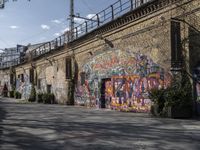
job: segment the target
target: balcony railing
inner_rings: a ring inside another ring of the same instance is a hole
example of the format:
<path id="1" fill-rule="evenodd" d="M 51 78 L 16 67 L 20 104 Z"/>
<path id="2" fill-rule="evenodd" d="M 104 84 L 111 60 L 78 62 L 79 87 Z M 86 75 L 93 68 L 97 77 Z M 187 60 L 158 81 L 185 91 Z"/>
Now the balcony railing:
<path id="1" fill-rule="evenodd" d="M 50 52 L 56 51 L 58 49 L 64 46 L 65 43 L 68 43 L 73 41 L 90 32 L 107 23 L 112 21 L 125 14 L 131 11 L 135 10 L 144 5 L 148 5 L 148 3 L 155 2 L 162 3 L 169 3 L 177 0 L 164 0 L 160 1 L 154 0 L 118 0 L 118 1 L 108 7 L 102 11 L 98 13 L 91 18 L 90 17 L 91 20 L 83 22 L 83 23 L 77 26 L 73 29 L 72 30 L 67 32 L 55 39 L 40 46 L 36 48 L 30 52 L 31 58 L 31 59 L 35 59 L 44 55 Z M 27 61 L 26 59 L 18 58 L 8 62 L 0 63 L 0 69 L 7 68 L 13 66 L 18 65 Z M 153 4 L 152 7 L 154 7 Z M 158 4 L 154 4 L 157 5 L 159 5 Z"/>
<path id="2" fill-rule="evenodd" d="M 153 1 L 155 0 L 118 0 L 118 1 L 108 7 L 102 11 L 98 13 L 91 18 L 90 18 L 91 20 L 86 21 L 74 28 L 71 32 L 71 38 L 67 40 L 69 41 L 73 41 L 73 40 L 78 38 L 95 29 L 102 25 L 103 25 L 121 16 L 126 13 L 135 9 L 149 2 Z"/>

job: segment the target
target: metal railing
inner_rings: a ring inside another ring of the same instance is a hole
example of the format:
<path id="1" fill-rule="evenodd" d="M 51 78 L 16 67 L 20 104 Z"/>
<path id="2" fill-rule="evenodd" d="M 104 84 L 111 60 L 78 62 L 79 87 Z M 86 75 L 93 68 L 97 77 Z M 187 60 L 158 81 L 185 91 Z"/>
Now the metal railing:
<path id="1" fill-rule="evenodd" d="M 95 29 L 102 25 L 103 25 L 121 16 L 126 13 L 135 9 L 149 2 L 153 1 L 155 0 L 118 0 L 118 1 L 108 7 L 102 11 L 98 13 L 91 18 L 90 18 L 91 20 L 86 21 L 72 29 L 71 34 L 71 38 L 68 39 L 68 42 L 72 41 L 78 38 Z"/>
<path id="2" fill-rule="evenodd" d="M 56 49 L 61 47 L 64 46 L 65 42 L 66 43 L 67 34 L 63 34 L 65 35 L 62 35 L 55 39 L 40 46 L 30 52 L 32 60 L 33 59 L 39 57 L 42 55 L 43 55 L 51 51 L 57 50 Z"/>
<path id="3" fill-rule="evenodd" d="M 108 7 L 102 11 L 98 13 L 91 18 L 90 17 L 91 20 L 86 21 L 81 24 L 77 26 L 73 29 L 55 39 L 40 46 L 36 48 L 30 52 L 31 58 L 32 59 L 34 59 L 44 55 L 45 54 L 56 50 L 61 47 L 66 43 L 68 43 L 90 32 L 107 23 L 112 21 L 117 18 L 127 13 L 140 7 L 145 4 L 149 3 L 156 0 L 116 0 L 118 1 Z M 21 58 L 16 58 L 11 61 L 0 63 L 0 69 L 7 68 L 9 67 L 18 65 L 27 61 L 27 59 Z"/>

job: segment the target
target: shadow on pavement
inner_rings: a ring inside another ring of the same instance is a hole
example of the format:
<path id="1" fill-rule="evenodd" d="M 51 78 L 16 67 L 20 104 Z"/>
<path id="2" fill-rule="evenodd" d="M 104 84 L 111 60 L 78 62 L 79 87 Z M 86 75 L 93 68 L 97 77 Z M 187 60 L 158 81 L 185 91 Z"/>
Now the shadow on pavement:
<path id="1" fill-rule="evenodd" d="M 113 150 L 139 150 L 143 149 L 154 150 L 156 149 L 161 150 L 168 150 L 175 149 L 173 150 L 186 149 L 199 150 L 200 146 L 199 142 L 200 138 L 200 134 L 196 135 L 191 134 L 197 131 L 193 128 L 186 129 L 180 126 L 180 120 L 170 121 L 165 119 L 147 118 L 138 117 L 132 118 L 132 114 L 126 118 L 123 117 L 130 114 L 121 114 L 112 112 L 108 112 L 88 111 L 81 109 L 41 105 L 24 105 L 4 104 L 6 107 L 6 111 L 0 105 L 1 116 L 1 120 L 4 119 L 4 122 L 1 121 L 1 127 L 3 126 L 4 133 L 1 137 L 1 150 L 13 150 L 17 149 L 22 150 Z M 190 121 L 187 121 L 184 126 L 190 126 Z M 199 124 L 199 122 L 195 122 L 195 126 Z M 69 109 L 67 113 L 65 109 Z"/>
<path id="2" fill-rule="evenodd" d="M 4 109 L 2 105 L 1 98 L 0 99 L 0 146 L 2 143 L 2 139 L 1 141 L 3 132 L 3 125 L 2 127 L 3 120 L 4 120 L 6 115 L 6 111 Z"/>

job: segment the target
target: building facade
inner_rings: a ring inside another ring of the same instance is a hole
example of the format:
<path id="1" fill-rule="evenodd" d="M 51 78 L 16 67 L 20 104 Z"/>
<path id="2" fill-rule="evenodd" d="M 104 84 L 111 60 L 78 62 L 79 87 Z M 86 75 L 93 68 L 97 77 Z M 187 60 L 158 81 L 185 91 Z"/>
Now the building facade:
<path id="1" fill-rule="evenodd" d="M 149 112 L 151 104 L 148 93 L 152 88 L 164 88 L 170 85 L 172 81 L 173 73 L 181 69 L 186 69 L 194 86 L 194 98 L 196 102 L 199 100 L 200 93 L 199 74 L 199 66 L 200 54 L 198 41 L 199 37 L 200 21 L 200 2 L 197 0 L 163 0 L 153 1 L 147 1 L 139 7 L 133 7 L 130 5 L 129 10 L 120 16 L 114 16 L 118 13 L 113 12 L 112 19 L 104 24 L 98 24 L 96 29 L 87 28 L 85 27 L 84 34 L 78 31 L 70 32 L 54 40 L 39 46 L 28 53 L 26 62 L 13 66 L 12 69 L 5 68 L 1 69 L 1 82 L 9 82 L 13 70 L 16 77 L 15 85 L 17 90 L 22 93 L 23 98 L 28 98 L 31 90 L 31 86 L 35 86 L 37 93 L 48 92 L 54 94 L 57 102 L 64 104 L 72 104 L 90 107 L 104 108 L 135 112 Z M 73 33 L 73 39 L 69 38 Z"/>

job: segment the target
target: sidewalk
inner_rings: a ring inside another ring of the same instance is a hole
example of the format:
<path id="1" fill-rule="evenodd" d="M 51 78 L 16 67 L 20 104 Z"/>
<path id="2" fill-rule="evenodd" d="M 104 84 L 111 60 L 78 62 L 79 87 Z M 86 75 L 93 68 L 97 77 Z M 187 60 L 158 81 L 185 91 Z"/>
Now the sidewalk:
<path id="1" fill-rule="evenodd" d="M 4 102 L 13 103 L 18 103 L 26 100 L 22 99 L 18 99 L 7 97 L 0 96 L 0 101 Z"/>

